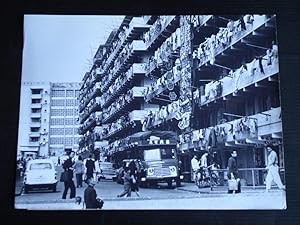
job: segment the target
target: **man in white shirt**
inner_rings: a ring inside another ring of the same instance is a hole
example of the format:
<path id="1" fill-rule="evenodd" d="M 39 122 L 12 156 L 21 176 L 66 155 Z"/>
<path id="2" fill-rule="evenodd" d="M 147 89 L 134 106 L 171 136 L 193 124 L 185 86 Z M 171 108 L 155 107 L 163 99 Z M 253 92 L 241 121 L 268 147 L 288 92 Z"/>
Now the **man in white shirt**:
<path id="1" fill-rule="evenodd" d="M 196 154 L 192 159 L 191 161 L 191 165 L 193 172 L 193 180 L 195 181 L 196 176 L 197 172 L 199 172 L 200 169 L 198 157 Z"/>
<path id="2" fill-rule="evenodd" d="M 266 168 L 268 171 L 266 178 L 266 192 L 267 192 L 271 189 L 271 185 L 272 181 L 274 181 L 280 189 L 285 190 L 284 186 L 280 178 L 279 172 L 278 161 L 278 157 L 276 152 L 272 149 L 270 145 L 267 146 L 268 156 L 267 166 Z"/>

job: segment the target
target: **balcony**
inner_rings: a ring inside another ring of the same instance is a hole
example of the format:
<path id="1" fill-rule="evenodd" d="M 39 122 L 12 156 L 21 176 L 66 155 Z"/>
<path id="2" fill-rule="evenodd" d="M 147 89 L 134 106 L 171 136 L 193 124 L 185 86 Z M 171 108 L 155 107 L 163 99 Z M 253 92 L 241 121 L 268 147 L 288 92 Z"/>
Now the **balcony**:
<path id="1" fill-rule="evenodd" d="M 112 66 L 114 61 L 119 55 L 119 54 L 127 44 L 134 40 L 136 40 L 140 37 L 141 33 L 145 32 L 145 31 L 149 30 L 150 26 L 149 25 L 139 24 L 134 24 L 137 18 L 133 18 L 129 27 L 123 40 L 121 40 L 115 50 L 113 51 L 108 59 L 104 68 L 104 73 L 106 73 L 111 66 Z"/>
<path id="2" fill-rule="evenodd" d="M 96 99 L 92 99 L 88 105 L 80 115 L 81 117 L 81 123 L 92 113 L 101 109 L 101 98 L 99 97 L 94 98 Z"/>
<path id="3" fill-rule="evenodd" d="M 39 137 L 42 135 L 38 132 L 31 132 L 29 135 L 29 137 Z"/>
<path id="4" fill-rule="evenodd" d="M 144 20 L 146 24 L 153 25 L 153 23 L 157 20 L 158 16 L 154 16 L 152 15 L 150 16 L 144 16 Z"/>
<path id="5" fill-rule="evenodd" d="M 148 32 L 148 36 L 146 39 L 147 49 L 148 51 L 152 51 L 158 48 L 166 39 L 166 38 L 170 36 L 170 34 L 174 32 L 178 26 L 179 24 L 179 17 L 177 16 L 165 16 L 164 19 L 165 20 L 159 19 L 162 24 L 158 25 L 158 21 L 157 20 L 155 24 L 154 22 L 154 27 Z"/>
<path id="6" fill-rule="evenodd" d="M 120 63 L 115 63 L 118 64 L 114 66 L 114 71 L 112 75 L 111 75 L 109 79 L 106 83 L 101 90 L 103 92 L 107 91 L 107 90 L 112 84 L 117 77 L 123 72 L 124 72 L 129 69 L 132 64 L 133 63 L 137 61 L 137 57 L 138 57 L 144 53 L 147 52 L 144 41 L 137 40 L 139 41 L 134 40 L 128 47 L 128 51 L 126 55 L 124 56 L 121 54 L 118 59 Z"/>
<path id="7" fill-rule="evenodd" d="M 201 51 L 198 58 L 199 60 L 199 70 L 201 70 L 203 66 L 207 66 L 208 64 L 213 65 L 219 60 L 219 61 L 228 56 L 235 55 L 239 52 L 245 52 L 242 54 L 247 54 L 246 48 L 250 46 L 249 42 L 253 41 L 253 38 L 272 38 L 274 33 L 275 22 L 275 18 L 274 16 L 270 18 L 265 16 L 255 15 L 254 17 L 254 21 L 250 24 L 247 23 L 245 26 L 245 30 L 241 30 L 235 26 L 233 31 L 229 32 L 229 28 L 224 28 L 219 31 L 215 36 L 215 38 L 210 38 L 200 44 L 198 51 Z M 217 40 L 218 36 L 223 37 L 223 39 Z M 233 33 L 232 36 L 228 36 L 228 33 Z M 202 48 L 207 50 L 201 50 Z"/>
<path id="8" fill-rule="evenodd" d="M 144 77 L 145 73 L 145 69 L 143 68 L 143 64 L 139 63 L 134 63 L 130 69 L 126 72 L 125 76 L 121 79 L 121 77 L 117 78 L 118 79 L 120 78 L 119 82 L 118 80 L 118 85 L 114 84 L 108 89 L 112 89 L 114 91 L 111 93 L 106 93 L 110 95 L 109 97 L 105 99 L 105 103 L 102 106 L 102 108 L 106 108 L 107 107 L 122 93 L 127 89 L 130 88 L 130 84 L 133 84 L 134 81 Z"/>
<path id="9" fill-rule="evenodd" d="M 264 141 L 268 139 L 282 139 L 282 121 L 280 116 L 281 112 L 281 108 L 279 107 L 250 116 L 246 116 L 240 119 L 235 120 L 211 127 L 203 129 L 196 130 L 190 133 L 184 135 L 180 135 L 180 146 L 179 144 L 181 150 L 187 150 L 193 148 L 200 148 L 205 150 L 209 139 L 211 135 L 216 135 L 216 140 L 217 146 L 237 147 L 258 146 L 263 146 L 265 142 Z"/>
<path id="10" fill-rule="evenodd" d="M 79 111 L 82 112 L 85 108 L 90 102 L 90 101 L 96 97 L 96 99 L 99 98 L 95 96 L 99 96 L 101 92 L 100 91 L 101 87 L 101 83 L 99 82 L 98 82 L 96 83 L 95 84 L 92 89 L 88 89 L 90 90 L 90 92 L 86 94 L 85 99 L 84 97 L 80 100 L 83 100 L 83 103 L 80 103 L 79 107 Z"/>
<path id="11" fill-rule="evenodd" d="M 178 67 L 174 67 L 173 69 L 165 73 L 165 74 L 149 87 L 147 89 L 145 96 L 145 100 L 146 102 L 150 102 L 156 104 L 163 104 L 166 102 L 171 102 L 169 95 L 162 94 L 165 93 L 169 93 L 175 89 L 176 89 L 176 86 L 181 79 L 181 71 L 176 69 Z"/>
<path id="12" fill-rule="evenodd" d="M 143 94 L 145 87 L 133 87 L 127 94 L 119 97 L 119 99 L 114 102 L 110 107 L 103 111 L 104 116 L 103 123 L 109 123 L 113 121 L 117 118 L 121 116 L 121 115 L 130 111 L 134 109 L 138 106 L 139 108 L 139 106 L 136 101 L 138 100 L 142 100 L 144 95 Z"/>
<path id="13" fill-rule="evenodd" d="M 30 127 L 33 128 L 40 128 L 41 127 L 41 123 L 39 122 L 32 122 L 31 124 L 30 122 Z"/>
<path id="14" fill-rule="evenodd" d="M 268 60 L 263 60 L 262 62 L 263 74 L 261 71 L 259 65 L 258 60 L 255 59 L 249 63 L 246 64 L 247 70 L 244 69 L 243 66 L 234 72 L 223 78 L 218 81 L 213 81 L 205 85 L 205 95 L 200 96 L 200 107 L 208 106 L 210 103 L 214 102 L 218 99 L 226 100 L 230 97 L 235 97 L 240 95 L 244 93 L 255 93 L 254 89 L 260 88 L 272 87 L 272 83 L 278 84 L 278 80 L 275 75 L 279 74 L 278 58 L 271 58 L 268 66 Z M 267 56 L 262 57 L 267 59 Z M 218 87 L 220 91 L 218 94 Z"/>
<path id="15" fill-rule="evenodd" d="M 32 94 L 31 97 L 33 99 L 42 99 L 42 95 L 40 94 Z"/>
<path id="16" fill-rule="evenodd" d="M 42 108 L 42 104 L 40 103 L 32 103 L 31 106 L 32 109 L 41 109 Z"/>
<path id="17" fill-rule="evenodd" d="M 41 118 L 41 113 L 31 113 L 31 118 Z"/>

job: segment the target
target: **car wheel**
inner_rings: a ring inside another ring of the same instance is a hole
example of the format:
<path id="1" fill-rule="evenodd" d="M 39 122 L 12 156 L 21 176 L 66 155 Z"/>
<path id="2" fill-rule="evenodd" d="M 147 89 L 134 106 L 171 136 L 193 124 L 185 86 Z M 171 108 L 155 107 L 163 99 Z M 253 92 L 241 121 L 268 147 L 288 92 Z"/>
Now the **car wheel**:
<path id="1" fill-rule="evenodd" d="M 55 192 L 56 192 L 57 189 L 55 188 L 57 187 L 55 183 L 52 188 L 52 191 Z"/>
<path id="2" fill-rule="evenodd" d="M 167 183 L 169 188 L 172 187 L 172 180 L 168 180 Z"/>
<path id="3" fill-rule="evenodd" d="M 181 183 L 180 178 L 177 178 L 176 181 L 176 187 L 180 187 L 181 185 Z"/>

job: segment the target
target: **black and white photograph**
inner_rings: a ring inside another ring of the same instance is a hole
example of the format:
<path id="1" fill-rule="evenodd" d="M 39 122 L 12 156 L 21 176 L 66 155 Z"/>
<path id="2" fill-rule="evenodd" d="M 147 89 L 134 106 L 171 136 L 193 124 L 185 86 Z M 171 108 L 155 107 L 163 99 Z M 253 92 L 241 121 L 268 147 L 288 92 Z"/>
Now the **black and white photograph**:
<path id="1" fill-rule="evenodd" d="M 285 195 L 289 185 L 286 181 L 285 143 L 282 117 L 279 64 L 280 60 L 276 14 L 229 14 L 210 15 L 56 15 L 24 14 L 24 37 L 17 146 L 15 154 L 16 160 L 16 174 L 14 204 L 15 209 L 36 210 L 283 210 L 289 209 Z"/>

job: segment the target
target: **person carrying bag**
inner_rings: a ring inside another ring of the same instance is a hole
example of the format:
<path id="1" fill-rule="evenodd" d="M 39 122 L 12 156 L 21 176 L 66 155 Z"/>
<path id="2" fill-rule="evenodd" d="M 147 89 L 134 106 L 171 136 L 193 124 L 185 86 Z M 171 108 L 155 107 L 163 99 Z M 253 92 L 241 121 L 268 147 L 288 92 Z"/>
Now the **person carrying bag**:
<path id="1" fill-rule="evenodd" d="M 238 171 L 236 159 L 237 155 L 237 153 L 236 151 L 232 151 L 231 154 L 231 156 L 228 161 L 228 193 L 240 193 L 241 191 L 241 187 L 240 180 L 238 177 Z"/>

